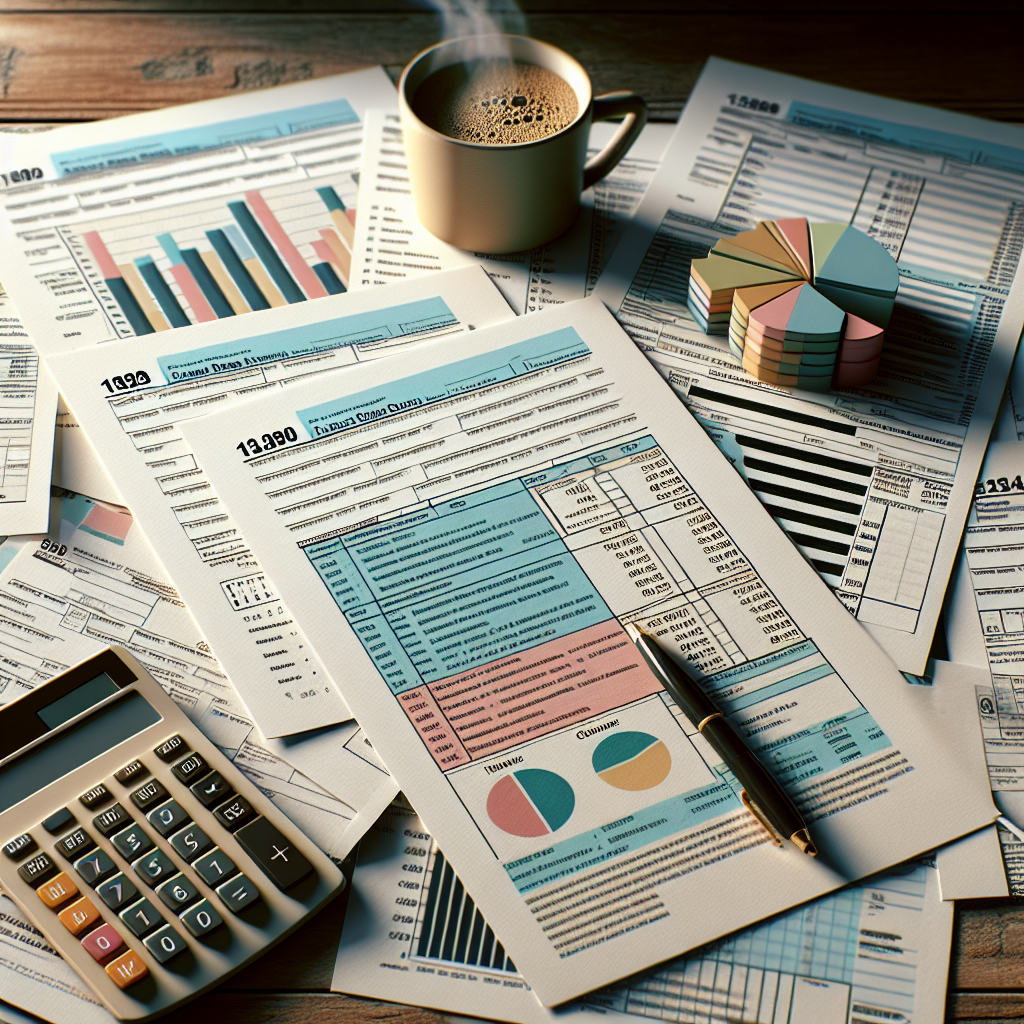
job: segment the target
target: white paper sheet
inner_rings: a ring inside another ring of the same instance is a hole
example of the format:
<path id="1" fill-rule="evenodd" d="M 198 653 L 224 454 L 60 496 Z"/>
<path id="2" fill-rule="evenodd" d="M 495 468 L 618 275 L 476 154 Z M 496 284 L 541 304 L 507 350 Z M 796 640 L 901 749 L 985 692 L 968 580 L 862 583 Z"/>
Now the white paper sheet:
<path id="1" fill-rule="evenodd" d="M 50 534 L 25 539 L 0 571 L 0 704 L 8 703 L 42 682 L 115 642 L 129 649 L 212 742 L 329 855 L 341 860 L 395 794 L 396 786 L 374 754 L 367 750 L 362 731 L 352 722 L 284 747 L 277 741 L 265 741 L 254 728 L 202 636 L 128 511 L 65 492 L 53 499 Z"/>
<path id="2" fill-rule="evenodd" d="M 402 350 L 429 337 L 452 334 L 512 317 L 511 310 L 480 268 L 467 268 L 425 280 L 403 282 L 390 292 L 351 293 L 119 343 L 92 347 L 73 356 L 77 369 L 65 371 L 70 355 L 50 360 L 64 396 L 85 429 L 160 558 L 255 721 L 265 736 L 279 737 L 329 725 L 352 717 L 342 697 L 264 570 L 180 435 L 181 422 L 268 389 L 278 390 L 290 381 Z M 274 446 L 275 424 L 266 423 L 255 436 L 232 441 L 247 447 Z"/>
<path id="3" fill-rule="evenodd" d="M 545 1003 L 556 1003 L 947 841 L 992 819 L 985 772 L 962 728 L 970 697 L 959 686 L 911 687 L 821 583 L 597 299 L 593 297 L 473 333 L 464 343 L 439 342 L 404 357 L 400 381 L 386 363 L 352 368 L 183 425 L 185 435 L 334 675 L 372 742 L 459 871 L 516 963 Z M 647 625 L 709 680 L 706 684 L 803 803 L 823 855 L 817 860 L 772 848 L 715 768 L 719 763 L 639 660 L 620 623 Z M 244 456 L 233 439 L 251 435 L 258 422 L 292 429 L 297 441 L 268 455 Z M 60 379 L 76 376 L 78 356 L 67 356 Z"/>
<path id="4" fill-rule="evenodd" d="M 923 672 L 978 471 L 1024 318 L 1024 278 L 1017 268 L 1024 235 L 1024 132 L 1019 128 L 858 93 L 712 58 L 693 91 L 655 179 L 595 290 L 680 395 L 751 487 L 849 609 L 906 672 Z M 778 216 L 851 223 L 879 239 L 899 261 L 900 289 L 879 376 L 871 386 L 819 394 L 762 384 L 743 372 L 723 339 L 703 335 L 685 306 L 690 259 L 704 255 L 716 239 Z"/>
<path id="5" fill-rule="evenodd" d="M 532 312 L 550 305 L 584 297 L 589 293 L 654 175 L 674 127 L 667 124 L 648 124 L 623 161 L 602 181 L 582 194 L 580 214 L 571 229 L 550 243 L 529 252 L 499 256 L 468 252 L 438 240 L 418 223 L 411 194 L 398 114 L 373 109 L 367 113 L 364 156 L 360 182 L 361 213 L 357 221 L 352 270 L 353 289 L 391 283 L 397 279 L 461 266 L 481 264 L 517 313 Z M 590 156 L 602 149 L 620 126 L 601 121 L 591 127 Z"/>
<path id="6" fill-rule="evenodd" d="M 361 841 L 331 986 L 332 990 L 520 1024 L 548 1024 L 589 1012 L 622 1022 L 652 1019 L 687 1024 L 740 1020 L 769 1024 L 847 1024 L 850 1006 L 858 1005 L 866 1019 L 898 1020 L 904 1024 L 942 1024 L 952 933 L 952 906 L 940 901 L 936 869 L 919 863 L 906 865 L 762 923 L 616 987 L 596 992 L 557 1010 L 545 1009 L 535 998 L 414 811 L 396 803 Z"/>
<path id="7" fill-rule="evenodd" d="M 106 502 L 123 506 L 125 500 L 110 477 L 81 427 L 62 398 L 58 395 L 53 461 L 52 485 L 69 491 L 90 496 Z"/>

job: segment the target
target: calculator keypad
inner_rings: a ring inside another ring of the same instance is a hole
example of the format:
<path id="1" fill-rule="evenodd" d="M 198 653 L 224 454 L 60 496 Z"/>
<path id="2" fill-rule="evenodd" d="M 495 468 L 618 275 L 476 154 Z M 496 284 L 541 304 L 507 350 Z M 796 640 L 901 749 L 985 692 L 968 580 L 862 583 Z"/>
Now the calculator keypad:
<path id="1" fill-rule="evenodd" d="M 120 783 L 125 786 L 132 785 L 136 780 L 144 777 L 149 774 L 148 770 L 142 762 L 138 760 L 133 760 L 114 773 L 114 778 Z"/>
<path id="2" fill-rule="evenodd" d="M 93 886 L 116 871 L 116 866 L 110 857 L 103 850 L 96 850 L 74 862 L 74 868 L 85 883 Z"/>
<path id="3" fill-rule="evenodd" d="M 175 956 L 187 948 L 187 944 L 170 925 L 167 925 L 143 939 L 143 943 L 158 962 L 163 963 Z"/>
<path id="4" fill-rule="evenodd" d="M 136 824 L 110 837 L 113 844 L 118 851 L 127 860 L 132 860 L 153 847 L 153 843 L 149 836 Z"/>
<path id="5" fill-rule="evenodd" d="M 38 848 L 36 841 L 30 834 L 25 833 L 7 842 L 3 847 L 3 851 L 7 858 L 16 862 L 33 852 Z"/>
<path id="6" fill-rule="evenodd" d="M 161 836 L 166 836 L 177 829 L 182 825 L 191 821 L 188 814 L 175 800 L 170 800 L 147 813 L 146 819 Z"/>
<path id="7" fill-rule="evenodd" d="M 194 796 L 207 808 L 229 798 L 233 795 L 233 790 L 223 778 L 221 773 L 214 771 L 201 780 L 194 783 L 189 787 Z"/>
<path id="8" fill-rule="evenodd" d="M 41 852 L 29 860 L 18 869 L 18 873 L 22 880 L 31 885 L 35 886 L 50 876 L 56 873 L 57 869 L 50 857 L 45 853 Z"/>
<path id="9" fill-rule="evenodd" d="M 197 874 L 211 887 L 215 887 L 226 879 L 231 877 L 239 871 L 233 861 L 218 847 L 214 847 L 211 851 L 198 858 L 192 865 Z"/>
<path id="10" fill-rule="evenodd" d="M 202 937 L 223 924 L 223 920 L 218 912 L 208 900 L 204 899 L 179 916 L 182 922 L 194 937 Z"/>
<path id="11" fill-rule="evenodd" d="M 153 887 L 158 881 L 168 878 L 179 870 L 168 857 L 161 850 L 155 850 L 134 862 L 133 869 L 143 881 Z"/>
<path id="12" fill-rule="evenodd" d="M 205 832 L 195 824 L 191 825 L 170 837 L 169 841 L 173 849 L 185 860 L 190 863 L 197 857 L 213 846 L 213 842 Z"/>
<path id="13" fill-rule="evenodd" d="M 143 936 L 158 926 L 164 924 L 164 919 L 148 899 L 144 898 L 119 913 L 119 918 L 132 932 L 137 937 Z"/>
<path id="14" fill-rule="evenodd" d="M 260 896 L 255 886 L 247 876 L 240 873 L 228 881 L 221 884 L 215 890 L 228 909 L 236 913 L 259 900 Z"/>
<path id="15" fill-rule="evenodd" d="M 37 888 L 36 892 L 39 897 L 49 908 L 54 909 L 60 906 L 79 894 L 79 888 L 66 872 L 60 872 L 56 876 Z"/>
<path id="16" fill-rule="evenodd" d="M 92 931 L 81 940 L 81 944 L 94 959 L 101 962 L 120 951 L 124 946 L 124 941 L 118 932 L 109 924 L 104 924 Z"/>
<path id="17" fill-rule="evenodd" d="M 175 760 L 183 754 L 188 753 L 188 746 L 186 742 L 180 735 L 176 734 L 166 740 L 155 748 L 154 752 L 159 759 L 165 763 L 169 763 Z"/>
<path id="18" fill-rule="evenodd" d="M 169 794 L 165 787 L 157 780 L 151 779 L 131 793 L 131 800 L 141 811 L 146 811 L 168 799 Z"/>
<path id="19" fill-rule="evenodd" d="M 116 912 L 139 897 L 139 893 L 134 883 L 123 874 L 119 872 L 110 879 L 97 887 L 96 891 L 105 904 Z"/>
<path id="20" fill-rule="evenodd" d="M 80 795 L 79 800 L 86 809 L 92 810 L 104 803 L 108 802 L 112 797 L 106 785 L 100 783 L 84 793 Z"/>
<path id="21" fill-rule="evenodd" d="M 87 897 L 83 897 L 58 913 L 58 918 L 73 936 L 79 934 L 100 919 L 100 914 L 94 903 Z"/>
<path id="22" fill-rule="evenodd" d="M 59 810 L 41 822 L 41 826 L 48 832 L 52 834 L 58 834 L 64 830 L 70 825 L 75 823 L 74 815 L 66 807 Z"/>
<path id="23" fill-rule="evenodd" d="M 69 859 L 74 859 L 96 846 L 93 840 L 83 828 L 78 828 L 57 841 L 57 847 L 60 853 Z"/>
<path id="24" fill-rule="evenodd" d="M 175 911 L 185 907 L 194 900 L 199 894 L 195 884 L 188 879 L 184 875 L 179 873 L 155 887 L 157 895 L 166 906 Z"/>
<path id="25" fill-rule="evenodd" d="M 103 836 L 109 838 L 113 833 L 118 831 L 133 820 L 128 813 L 120 803 L 117 803 L 92 819 L 93 826 Z"/>
<path id="26" fill-rule="evenodd" d="M 313 872 L 312 865 L 270 821 L 261 816 L 239 830 L 235 835 L 238 842 L 280 889 L 286 890 Z"/>
<path id="27" fill-rule="evenodd" d="M 120 989 L 124 989 L 145 977 L 148 973 L 148 968 L 136 952 L 130 949 L 127 952 L 105 966 L 104 970 Z"/>
<path id="28" fill-rule="evenodd" d="M 209 765 L 202 756 L 196 753 L 191 753 L 186 757 L 172 765 L 172 770 L 179 781 L 188 784 L 203 777 L 210 772 Z"/>
<path id="29" fill-rule="evenodd" d="M 240 796 L 236 796 L 229 801 L 215 808 L 214 814 L 222 826 L 229 831 L 234 832 L 256 816 L 256 812 L 245 798 Z"/>

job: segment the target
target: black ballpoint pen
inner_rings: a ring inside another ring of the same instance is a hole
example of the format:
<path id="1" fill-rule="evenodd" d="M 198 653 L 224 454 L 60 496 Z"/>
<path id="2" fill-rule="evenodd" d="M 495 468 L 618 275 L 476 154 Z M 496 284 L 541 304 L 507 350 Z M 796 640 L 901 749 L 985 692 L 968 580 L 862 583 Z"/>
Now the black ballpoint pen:
<path id="1" fill-rule="evenodd" d="M 660 648 L 655 639 L 631 622 L 625 629 L 658 680 L 691 722 L 711 745 L 743 787 L 741 797 L 746 807 L 761 823 L 772 836 L 777 846 L 782 846 L 782 838 L 789 838 L 805 855 L 816 856 L 817 850 L 798 811 L 788 796 L 752 751 L 747 748 L 721 712 L 698 684 Z"/>

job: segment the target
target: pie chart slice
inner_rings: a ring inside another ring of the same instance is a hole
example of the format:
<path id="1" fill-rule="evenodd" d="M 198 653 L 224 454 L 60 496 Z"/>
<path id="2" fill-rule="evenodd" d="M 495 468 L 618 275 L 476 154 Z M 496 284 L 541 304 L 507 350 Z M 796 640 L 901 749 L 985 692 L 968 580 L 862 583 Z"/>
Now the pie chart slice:
<path id="1" fill-rule="evenodd" d="M 788 273 L 795 276 L 802 276 L 801 268 L 786 247 L 779 242 L 763 222 L 759 222 L 753 230 L 742 232 L 732 237 L 720 239 L 711 251 L 731 258 L 768 267 Z"/>
<path id="2" fill-rule="evenodd" d="M 876 241 L 858 229 L 848 226 L 831 249 L 823 264 L 816 264 L 815 282 L 831 284 L 855 290 L 868 292 L 894 299 L 899 285 L 899 273 L 896 265 L 889 253 Z"/>
<path id="3" fill-rule="evenodd" d="M 546 770 L 526 768 L 516 771 L 498 781 L 489 792 L 486 805 L 489 818 L 500 829 L 509 834 L 522 837 L 538 837 L 552 833 L 562 826 L 572 814 L 575 804 L 575 795 L 569 783 L 557 774 Z"/>
<path id="4" fill-rule="evenodd" d="M 646 733 L 630 731 L 612 734 L 601 741 L 592 754 L 592 763 L 594 770 L 603 781 L 617 789 L 636 791 L 651 789 L 661 783 L 670 773 L 672 762 L 670 752 L 665 744 L 657 738 Z"/>
<path id="5" fill-rule="evenodd" d="M 726 334 L 728 329 L 728 314 L 718 322 L 710 313 L 711 308 L 717 305 L 732 303 L 735 290 L 739 288 L 795 280 L 795 275 L 752 263 L 730 258 L 713 253 L 708 257 L 692 261 L 690 275 L 691 287 L 688 296 L 688 306 L 705 333 Z"/>
<path id="6" fill-rule="evenodd" d="M 805 218 L 787 218 L 768 223 L 771 231 L 787 247 L 794 257 L 802 272 L 802 276 L 811 279 L 812 275 L 812 264 L 808 222 Z"/>
<path id="7" fill-rule="evenodd" d="M 848 224 L 825 222 L 823 223 L 810 223 L 809 228 L 813 266 L 815 270 L 819 270 L 825 263 L 831 251 L 847 228 Z"/>

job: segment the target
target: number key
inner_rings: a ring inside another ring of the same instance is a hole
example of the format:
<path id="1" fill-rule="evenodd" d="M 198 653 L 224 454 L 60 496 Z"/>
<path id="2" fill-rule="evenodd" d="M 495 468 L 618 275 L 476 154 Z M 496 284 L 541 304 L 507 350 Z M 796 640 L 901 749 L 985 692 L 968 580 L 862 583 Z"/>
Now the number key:
<path id="1" fill-rule="evenodd" d="M 97 962 L 101 962 L 114 954 L 124 946 L 124 941 L 118 932 L 109 924 L 104 924 L 80 940 L 81 944 Z"/>
<path id="2" fill-rule="evenodd" d="M 130 861 L 153 847 L 153 842 L 145 832 L 136 825 L 132 826 L 112 836 L 111 841 L 120 854 Z"/>
<path id="3" fill-rule="evenodd" d="M 198 858 L 192 865 L 197 874 L 209 885 L 213 887 L 236 874 L 238 870 L 235 864 L 220 848 L 214 847 L 211 851 Z"/>
<path id="4" fill-rule="evenodd" d="M 170 800 L 146 814 L 147 820 L 162 836 L 166 836 L 171 832 L 190 821 L 188 813 L 174 800 Z"/>
<path id="5" fill-rule="evenodd" d="M 91 837 L 82 828 L 78 828 L 57 842 L 57 848 L 67 859 L 72 860 L 80 855 L 93 848 L 95 844 Z"/>
<path id="6" fill-rule="evenodd" d="M 170 925 L 166 925 L 145 939 L 143 943 L 157 961 L 163 963 L 187 948 L 187 944 Z"/>
<path id="7" fill-rule="evenodd" d="M 117 803 L 93 818 L 93 825 L 102 836 L 108 837 L 134 821 L 121 804 Z"/>
<path id="8" fill-rule="evenodd" d="M 184 913 L 178 916 L 193 936 L 200 937 L 208 933 L 223 924 L 223 920 L 217 911 L 208 901 L 204 899 Z"/>
<path id="9" fill-rule="evenodd" d="M 181 782 L 189 784 L 207 774 L 210 770 L 209 765 L 201 755 L 193 753 L 172 766 L 172 771 Z"/>
<path id="10" fill-rule="evenodd" d="M 144 935 L 159 925 L 164 924 L 164 919 L 155 909 L 148 899 L 143 898 L 126 909 L 120 912 L 118 916 L 121 920 L 132 932 L 137 937 Z"/>
<path id="11" fill-rule="evenodd" d="M 116 866 L 110 857 L 102 850 L 96 850 L 74 862 L 74 868 L 86 884 L 94 886 L 100 881 L 116 871 Z"/>
<path id="12" fill-rule="evenodd" d="M 193 824 L 172 836 L 169 841 L 175 851 L 189 863 L 209 849 L 214 844 L 208 836 L 199 826 Z"/>
<path id="13" fill-rule="evenodd" d="M 140 810 L 144 811 L 168 799 L 169 794 L 164 786 L 157 779 L 151 779 L 130 794 L 132 801 Z"/>
<path id="14" fill-rule="evenodd" d="M 214 771 L 200 781 L 190 786 L 190 790 L 200 801 L 207 808 L 228 798 L 233 794 L 232 788 L 219 772 Z"/>
<path id="15" fill-rule="evenodd" d="M 157 894 L 164 904 L 173 910 L 177 910 L 186 906 L 194 900 L 199 894 L 198 890 L 194 884 L 182 874 L 178 874 L 159 885 L 156 890 Z"/>
<path id="16" fill-rule="evenodd" d="M 215 890 L 228 909 L 237 914 L 241 910 L 260 899 L 260 895 L 256 887 L 246 875 L 241 874 L 223 883 Z"/>
<path id="17" fill-rule="evenodd" d="M 99 911 L 88 897 L 83 897 L 72 904 L 58 914 L 58 918 L 72 935 L 77 935 L 97 921 L 100 917 Z"/>
<path id="18" fill-rule="evenodd" d="M 154 886 L 156 882 L 175 873 L 177 869 L 171 860 L 161 851 L 157 849 L 147 854 L 133 863 L 133 869 L 149 886 Z"/>
<path id="19" fill-rule="evenodd" d="M 98 886 L 96 891 L 105 904 L 113 910 L 117 911 L 138 898 L 140 894 L 133 882 L 122 873 L 119 873 L 107 881 Z"/>
<path id="20" fill-rule="evenodd" d="M 233 832 L 256 816 L 256 812 L 244 797 L 238 796 L 216 808 L 214 814 L 221 824 L 229 831 Z"/>
<path id="21" fill-rule="evenodd" d="M 188 746 L 185 740 L 180 735 L 175 734 L 156 747 L 153 751 L 161 761 L 168 763 L 187 752 Z"/>

